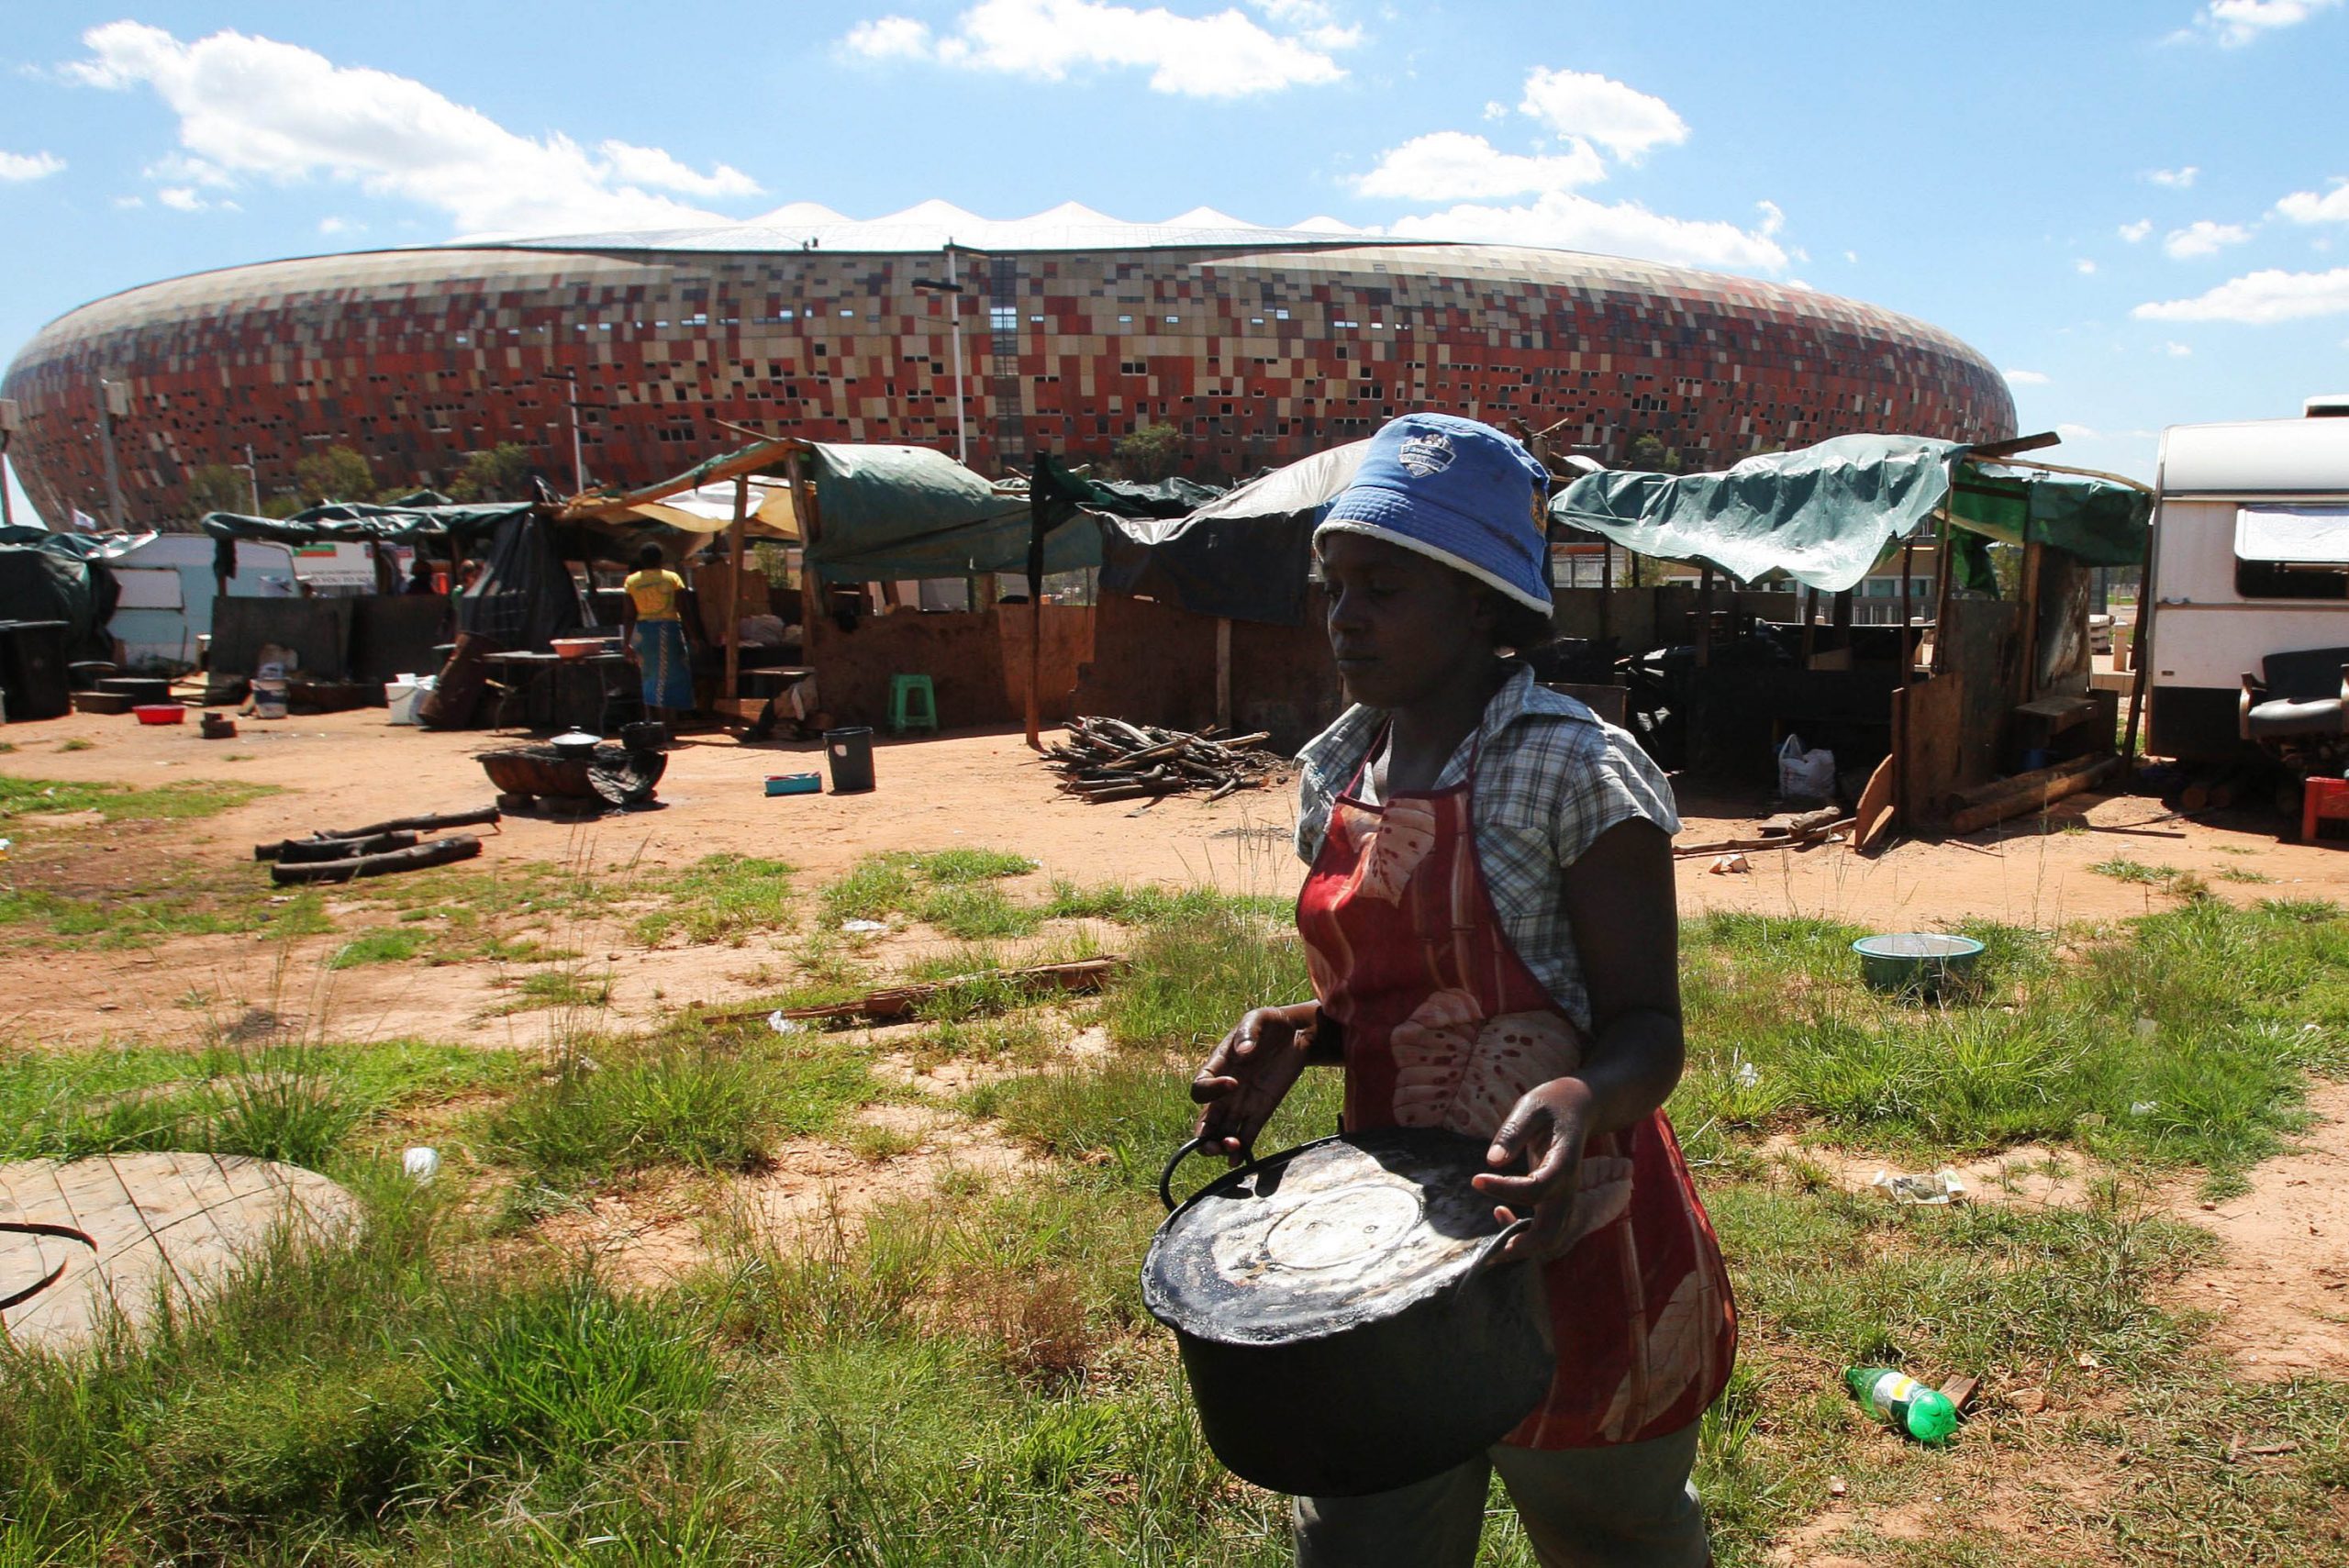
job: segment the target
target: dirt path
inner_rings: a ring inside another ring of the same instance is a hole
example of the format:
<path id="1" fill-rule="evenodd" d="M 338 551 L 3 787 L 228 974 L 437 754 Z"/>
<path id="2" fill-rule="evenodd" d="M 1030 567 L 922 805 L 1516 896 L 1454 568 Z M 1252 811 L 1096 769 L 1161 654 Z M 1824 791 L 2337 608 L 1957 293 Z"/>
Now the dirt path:
<path id="1" fill-rule="evenodd" d="M 2240 1374 L 2255 1381 L 2276 1381 L 2299 1375 L 2349 1379 L 2349 1084 L 2318 1084 L 2310 1096 L 2310 1109 L 2320 1118 L 2291 1151 L 2255 1168 L 2248 1193 L 2213 1205 L 2179 1199 L 2177 1214 L 2218 1234 L 2227 1249 L 2223 1262 L 2181 1282 L 2178 1304 L 2217 1314 L 2209 1342 L 2233 1362 Z"/>
<path id="2" fill-rule="evenodd" d="M 805 744 L 746 746 L 722 737 L 694 738 L 673 752 L 659 809 L 586 824 L 511 817 L 487 842 L 479 868 L 541 862 L 632 875 L 726 851 L 785 859 L 814 886 L 878 851 L 979 846 L 1023 852 L 1041 865 L 1030 889 L 1061 876 L 1085 884 L 1151 881 L 1286 895 L 1302 874 L 1288 847 L 1294 810 L 1286 789 L 1242 794 L 1213 805 L 1177 797 L 1143 809 L 1083 805 L 1060 795 L 1015 733 L 964 733 L 879 745 L 872 795 L 765 797 L 765 774 L 821 768 L 820 750 Z M 1969 842 L 1903 843 L 1870 861 L 1837 846 L 1753 855 L 1746 874 L 1708 875 L 1704 859 L 1682 862 L 1682 907 L 1829 917 L 1889 929 L 1929 928 L 1968 917 L 2041 925 L 2137 915 L 2176 901 L 2162 889 L 2117 881 L 2087 868 L 2116 854 L 2195 874 L 2225 897 L 2349 897 L 2349 853 L 2278 842 L 2268 833 L 2163 821 L 2157 801 L 2111 796 L 2067 803 L 2048 819 Z M 325 967 L 354 925 L 392 916 L 354 901 L 336 935 L 279 946 L 240 937 L 185 937 L 153 950 L 0 952 L 0 1034 L 52 1044 L 189 1038 L 260 1007 L 335 1033 L 527 1042 L 545 1037 L 545 1014 L 498 1012 L 511 977 L 493 965 Z M 158 834 L 170 851 L 207 869 L 243 862 L 253 842 L 409 813 L 481 806 L 493 795 L 473 757 L 510 740 L 390 727 L 377 709 L 263 724 L 247 719 L 237 740 L 206 743 L 192 727 L 140 728 L 126 718 L 83 716 L 12 728 L 0 773 L 135 784 L 211 777 L 275 784 L 284 793 Z M 775 987 L 780 944 L 646 951 L 613 926 L 553 934 L 610 979 L 615 1009 L 637 1017 L 690 999 L 724 1003 Z M 1686 843 L 1739 836 L 1760 806 L 1685 791 Z M 20 817 L 5 826 L 27 847 L 66 829 Z"/>

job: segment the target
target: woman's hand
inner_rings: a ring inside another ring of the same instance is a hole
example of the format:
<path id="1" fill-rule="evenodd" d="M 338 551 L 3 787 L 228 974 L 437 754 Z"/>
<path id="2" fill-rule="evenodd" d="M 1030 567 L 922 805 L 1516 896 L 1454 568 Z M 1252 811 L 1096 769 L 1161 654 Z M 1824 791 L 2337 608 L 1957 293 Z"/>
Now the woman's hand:
<path id="1" fill-rule="evenodd" d="M 1256 1138 L 1306 1065 L 1319 1014 L 1318 1001 L 1287 1006 L 1258 1008 L 1248 1012 L 1212 1051 L 1191 1084 L 1191 1097 L 1205 1108 L 1193 1136 L 1211 1141 L 1235 1165 L 1247 1160 Z"/>
<path id="2" fill-rule="evenodd" d="M 1505 1259 L 1550 1257 L 1574 1207 L 1577 1177 L 1591 1121 L 1595 1097 L 1590 1084 L 1579 1077 L 1561 1077 L 1536 1086 L 1520 1096 L 1493 1137 L 1486 1161 L 1497 1170 L 1475 1175 L 1472 1185 L 1497 1201 L 1496 1218 L 1504 1227 L 1529 1214 L 1534 1221 L 1530 1230 L 1512 1239 L 1502 1251 Z M 1531 1168 L 1522 1175 L 1501 1174 L 1498 1169 L 1513 1163 L 1523 1153 Z"/>

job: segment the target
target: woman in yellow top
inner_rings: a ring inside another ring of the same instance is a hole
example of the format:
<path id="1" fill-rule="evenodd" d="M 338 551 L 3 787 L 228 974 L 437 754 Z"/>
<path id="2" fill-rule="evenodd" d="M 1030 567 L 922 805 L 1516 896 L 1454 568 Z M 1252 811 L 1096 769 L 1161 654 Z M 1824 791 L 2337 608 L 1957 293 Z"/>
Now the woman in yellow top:
<path id="1" fill-rule="evenodd" d="M 657 544 L 646 544 L 638 554 L 638 569 L 626 578 L 623 585 L 629 597 L 626 614 L 632 629 L 632 642 L 640 668 L 644 703 L 651 717 L 666 717 L 670 711 L 689 712 L 694 705 L 690 656 L 679 606 L 685 584 L 681 576 L 664 568 L 662 550 Z"/>

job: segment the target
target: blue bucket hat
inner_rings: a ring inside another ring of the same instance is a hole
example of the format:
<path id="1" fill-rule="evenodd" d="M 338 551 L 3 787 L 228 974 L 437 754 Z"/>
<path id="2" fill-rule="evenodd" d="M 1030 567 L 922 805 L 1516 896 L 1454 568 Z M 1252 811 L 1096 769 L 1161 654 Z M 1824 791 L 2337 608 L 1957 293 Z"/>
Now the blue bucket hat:
<path id="1" fill-rule="evenodd" d="M 1416 413 L 1396 417 L 1372 437 L 1353 480 L 1331 503 L 1315 532 L 1316 541 L 1330 531 L 1360 534 L 1415 551 L 1466 573 L 1529 608 L 1547 612 L 1553 607 L 1547 571 L 1546 471 L 1520 441 L 1481 422 L 1447 414 Z"/>

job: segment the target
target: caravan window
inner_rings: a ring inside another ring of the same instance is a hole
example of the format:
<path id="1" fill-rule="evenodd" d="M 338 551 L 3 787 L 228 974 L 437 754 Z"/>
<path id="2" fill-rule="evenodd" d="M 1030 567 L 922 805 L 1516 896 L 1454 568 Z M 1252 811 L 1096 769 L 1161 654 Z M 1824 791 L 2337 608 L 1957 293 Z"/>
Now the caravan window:
<path id="1" fill-rule="evenodd" d="M 2236 592 L 2245 598 L 2349 599 L 2349 506 L 2266 506 L 2240 507 L 2235 517 Z"/>

